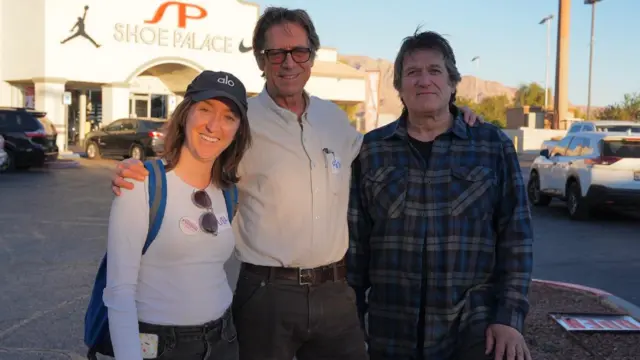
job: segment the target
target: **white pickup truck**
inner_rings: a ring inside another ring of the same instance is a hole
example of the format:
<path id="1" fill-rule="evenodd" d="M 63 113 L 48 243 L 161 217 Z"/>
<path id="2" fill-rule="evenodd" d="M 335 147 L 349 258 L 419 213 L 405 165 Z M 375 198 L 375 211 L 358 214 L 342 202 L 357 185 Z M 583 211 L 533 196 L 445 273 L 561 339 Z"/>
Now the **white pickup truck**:
<path id="1" fill-rule="evenodd" d="M 627 132 L 577 132 L 566 136 L 550 150 L 544 148 L 532 164 L 527 188 L 530 202 L 535 206 L 547 206 L 554 197 L 566 202 L 569 214 L 572 219 L 582 220 L 588 218 L 592 209 L 607 207 L 611 207 L 640 212 L 640 132 L 631 135 Z"/>

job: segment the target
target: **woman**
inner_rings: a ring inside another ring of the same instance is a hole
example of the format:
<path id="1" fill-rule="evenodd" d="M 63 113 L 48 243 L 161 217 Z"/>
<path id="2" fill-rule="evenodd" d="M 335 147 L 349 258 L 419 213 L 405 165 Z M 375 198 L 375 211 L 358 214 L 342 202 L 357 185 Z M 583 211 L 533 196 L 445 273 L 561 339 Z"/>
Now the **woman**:
<path id="1" fill-rule="evenodd" d="M 167 204 L 161 228 L 145 255 L 140 256 L 147 233 L 149 212 L 146 180 L 114 199 L 109 220 L 107 282 L 103 297 L 108 313 L 110 333 L 116 360 L 152 359 L 209 360 L 238 359 L 238 346 L 230 309 L 232 294 L 223 266 L 232 253 L 235 241 L 227 216 L 225 200 L 221 189 L 238 182 L 237 166 L 251 141 L 247 116 L 246 90 L 240 80 L 229 73 L 206 71 L 196 77 L 188 87 L 184 99 L 177 107 L 167 125 L 163 158 L 166 170 Z"/>

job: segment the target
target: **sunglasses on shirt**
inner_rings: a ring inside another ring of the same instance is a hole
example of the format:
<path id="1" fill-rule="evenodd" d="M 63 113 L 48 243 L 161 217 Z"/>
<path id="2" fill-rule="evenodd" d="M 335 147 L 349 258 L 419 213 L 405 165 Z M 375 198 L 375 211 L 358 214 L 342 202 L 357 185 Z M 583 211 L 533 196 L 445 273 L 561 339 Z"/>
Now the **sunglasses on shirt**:
<path id="1" fill-rule="evenodd" d="M 218 220 L 215 215 L 212 208 L 212 202 L 208 194 L 203 190 L 196 190 L 192 195 L 192 200 L 195 206 L 199 207 L 198 208 L 206 210 L 200 218 L 200 228 L 207 233 L 214 234 L 212 235 L 217 236 L 218 232 Z"/>

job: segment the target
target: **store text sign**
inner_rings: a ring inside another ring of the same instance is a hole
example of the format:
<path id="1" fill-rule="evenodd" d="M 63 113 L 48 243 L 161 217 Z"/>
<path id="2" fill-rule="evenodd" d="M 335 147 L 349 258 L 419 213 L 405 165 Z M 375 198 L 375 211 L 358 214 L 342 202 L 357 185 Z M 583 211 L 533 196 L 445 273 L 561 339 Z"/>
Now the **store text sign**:
<path id="1" fill-rule="evenodd" d="M 158 7 L 150 20 L 144 20 L 145 25 L 118 23 L 114 25 L 114 39 L 119 42 L 155 46 L 181 48 L 197 50 L 231 53 L 233 48 L 232 38 L 220 35 L 198 33 L 186 30 L 188 23 L 206 18 L 208 14 L 205 8 L 197 5 L 175 1 L 168 1 Z M 168 14 L 177 14 L 176 21 L 177 28 L 166 28 L 152 25 L 157 24 L 166 17 L 165 23 L 169 22 Z M 171 8 L 175 8 L 175 11 L 166 11 Z"/>

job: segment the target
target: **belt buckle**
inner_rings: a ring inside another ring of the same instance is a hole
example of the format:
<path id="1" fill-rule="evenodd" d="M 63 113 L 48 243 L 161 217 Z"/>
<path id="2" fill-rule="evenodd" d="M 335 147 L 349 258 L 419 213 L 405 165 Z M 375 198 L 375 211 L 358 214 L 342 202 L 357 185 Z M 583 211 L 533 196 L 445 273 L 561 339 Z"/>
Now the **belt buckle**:
<path id="1" fill-rule="evenodd" d="M 313 276 L 311 270 L 313 269 L 298 269 L 298 275 L 299 285 L 312 285 L 313 283 Z"/>

